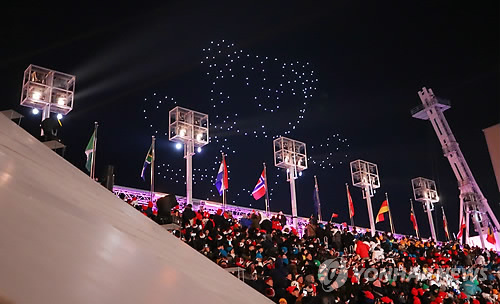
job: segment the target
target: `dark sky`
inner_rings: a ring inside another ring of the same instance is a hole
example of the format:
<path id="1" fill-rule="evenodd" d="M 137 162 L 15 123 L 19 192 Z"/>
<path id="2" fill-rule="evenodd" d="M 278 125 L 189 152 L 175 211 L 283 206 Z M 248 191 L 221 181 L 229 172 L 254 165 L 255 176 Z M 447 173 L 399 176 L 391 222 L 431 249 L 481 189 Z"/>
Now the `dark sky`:
<path id="1" fill-rule="evenodd" d="M 482 130 L 499 122 L 499 9 L 497 0 L 482 2 L 481 6 L 452 2 L 403 2 L 329 1 L 322 5 L 303 1 L 271 2 L 261 5 L 237 1 L 222 3 L 183 1 L 179 3 L 146 4 L 67 4 L 63 6 L 41 4 L 29 8 L 9 5 L 3 8 L 4 17 L 1 22 L 4 43 L 0 51 L 3 98 L 0 109 L 13 108 L 27 115 L 22 126 L 36 135 L 40 116 L 34 116 L 19 104 L 23 70 L 31 63 L 76 75 L 76 94 L 73 111 L 63 119 L 62 140 L 68 146 L 65 158 L 83 170 L 85 159 L 84 150 L 96 120 L 100 123 L 97 169 L 100 174 L 108 163 L 115 166 L 116 184 L 145 189 L 149 186 L 139 178 L 152 133 L 159 130 L 157 154 L 158 174 L 156 190 L 184 194 L 184 158 L 161 133 L 166 128 L 169 110 L 177 104 L 210 114 L 212 142 L 193 158 L 195 173 L 194 197 L 216 199 L 212 176 L 218 165 L 221 150 L 229 153 L 230 179 L 229 203 L 263 208 L 263 202 L 250 199 L 248 192 L 256 184 L 264 160 L 268 165 L 272 209 L 290 212 L 289 186 L 272 164 L 272 136 L 285 135 L 306 142 L 311 157 L 310 168 L 297 180 L 298 214 L 306 217 L 312 213 L 313 176 L 317 174 L 324 217 L 336 211 L 340 221 L 348 221 L 345 184 L 350 181 L 348 162 L 360 158 L 378 164 L 382 186 L 373 199 L 375 213 L 388 192 L 397 230 L 410 234 L 409 200 L 412 196 L 410 179 L 419 176 L 435 179 L 453 232 L 458 231 L 458 191 L 455 178 L 429 122 L 413 119 L 408 111 L 420 103 L 417 93 L 423 86 L 431 87 L 438 96 L 451 100 L 453 106 L 445 114 L 478 183 L 496 213 L 500 213 L 500 199 Z M 366 206 L 358 189 L 350 187 L 356 209 L 355 224 L 368 226 Z M 416 204 L 417 216 L 423 235 L 429 235 L 428 224 L 421 207 Z M 242 56 L 232 65 L 225 65 L 234 51 Z M 443 236 L 441 215 L 438 211 L 437 221 L 438 235 Z M 385 222 L 377 228 L 387 229 Z"/>

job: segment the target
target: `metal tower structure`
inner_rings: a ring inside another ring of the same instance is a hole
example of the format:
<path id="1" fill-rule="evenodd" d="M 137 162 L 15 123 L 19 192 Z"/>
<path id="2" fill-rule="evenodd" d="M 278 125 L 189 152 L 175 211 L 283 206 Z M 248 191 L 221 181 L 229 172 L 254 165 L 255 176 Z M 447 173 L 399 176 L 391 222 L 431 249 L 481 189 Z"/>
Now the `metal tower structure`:
<path id="1" fill-rule="evenodd" d="M 372 208 L 371 197 L 373 197 L 376 189 L 380 188 L 380 182 L 377 165 L 363 160 L 357 160 L 350 163 L 350 167 L 352 179 L 353 186 L 358 187 L 362 189 L 363 198 L 367 200 L 367 207 L 369 216 L 371 237 L 375 236 L 375 224 L 373 212 Z"/>
<path id="2" fill-rule="evenodd" d="M 438 203 L 439 199 L 435 182 L 432 180 L 420 177 L 411 180 L 414 196 L 415 201 L 420 201 L 423 205 L 424 211 L 427 213 L 431 234 L 432 239 L 436 241 L 437 240 L 434 223 L 432 212 L 434 209 L 434 203 Z"/>
<path id="3" fill-rule="evenodd" d="M 306 144 L 302 142 L 284 137 L 280 137 L 273 140 L 274 156 L 274 162 L 276 167 L 287 169 L 287 180 L 290 184 L 292 219 L 293 225 L 297 230 L 299 229 L 297 217 L 297 207 L 295 183 L 295 179 L 302 175 L 302 171 L 308 169 L 307 160 Z"/>
<path id="4" fill-rule="evenodd" d="M 422 104 L 411 110 L 412 117 L 424 120 L 430 120 L 433 127 L 442 147 L 444 155 L 448 160 L 453 171 L 457 179 L 460 192 L 460 213 L 459 224 L 464 216 L 466 225 L 465 232 L 465 243 L 469 242 L 469 219 L 471 215 L 476 231 L 480 236 L 482 246 L 484 249 L 484 236 L 492 220 L 497 231 L 500 231 L 500 225 L 496 217 L 482 193 L 465 159 L 446 119 L 443 112 L 451 107 L 450 102 L 435 96 L 432 90 L 424 87 L 418 94 Z"/>
<path id="5" fill-rule="evenodd" d="M 175 142 L 184 144 L 184 157 L 186 160 L 186 195 L 188 204 L 192 204 L 192 157 L 195 153 L 193 148 L 197 147 L 200 152 L 201 148 L 209 143 L 209 128 L 208 115 L 178 106 L 169 111 L 169 140 Z"/>

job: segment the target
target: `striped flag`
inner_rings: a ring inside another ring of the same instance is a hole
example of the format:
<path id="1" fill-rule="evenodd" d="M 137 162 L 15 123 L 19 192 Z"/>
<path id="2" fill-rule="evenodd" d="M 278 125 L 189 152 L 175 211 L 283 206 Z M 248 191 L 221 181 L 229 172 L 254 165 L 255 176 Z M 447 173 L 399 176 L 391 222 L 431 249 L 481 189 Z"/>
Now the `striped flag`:
<path id="1" fill-rule="evenodd" d="M 221 164 L 217 174 L 216 181 L 215 185 L 220 195 L 222 195 L 224 191 L 228 189 L 228 172 L 225 160 L 225 157 L 223 156 Z"/>
<path id="2" fill-rule="evenodd" d="M 377 215 L 376 222 L 376 223 L 381 222 L 385 220 L 384 215 L 384 213 L 390 212 L 389 211 L 388 201 L 386 199 L 382 204 Z"/>
<path id="3" fill-rule="evenodd" d="M 413 227 L 416 232 L 418 233 L 418 228 L 415 215 L 414 215 L 413 211 L 411 211 L 410 218 L 411 222 L 413 223 Z"/>
<path id="4" fill-rule="evenodd" d="M 444 212 L 444 208 L 442 208 L 443 220 L 443 225 L 445 233 L 445 235 L 448 241 L 450 239 L 449 236 L 448 225 L 446 216 Z"/>
<path id="5" fill-rule="evenodd" d="M 150 165 L 154 157 L 153 152 L 153 145 L 151 145 L 148 152 L 146 157 L 145 160 L 141 174 L 141 177 L 144 181 L 145 179 L 145 171 L 148 165 Z"/>

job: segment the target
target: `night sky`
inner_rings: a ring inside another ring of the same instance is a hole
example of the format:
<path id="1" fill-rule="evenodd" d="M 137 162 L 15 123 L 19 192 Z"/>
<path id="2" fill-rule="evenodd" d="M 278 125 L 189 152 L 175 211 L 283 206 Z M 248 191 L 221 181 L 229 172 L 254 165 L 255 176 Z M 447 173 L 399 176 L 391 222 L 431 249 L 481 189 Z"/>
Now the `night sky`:
<path id="1" fill-rule="evenodd" d="M 240 2 L 214 3 L 206 1 L 197 4 L 189 3 L 80 5 L 16 7 L 5 7 L 1 25 L 4 30 L 0 61 L 3 97 L 0 109 L 14 109 L 24 114 L 23 127 L 37 136 L 40 117 L 19 105 L 23 71 L 30 63 L 76 75 L 76 94 L 73 111 L 63 119 L 62 140 L 67 146 L 66 159 L 84 171 L 85 151 L 95 121 L 99 121 L 97 175 L 101 175 L 108 164 L 115 166 L 115 184 L 146 189 L 150 186 L 139 177 L 152 135 L 157 135 L 157 191 L 185 195 L 185 166 L 184 153 L 168 140 L 168 110 L 178 105 L 209 114 L 211 142 L 193 157 L 195 198 L 221 201 L 213 184 L 223 151 L 230 171 L 228 203 L 264 209 L 264 200 L 254 201 L 250 194 L 266 161 L 272 210 L 290 213 L 290 190 L 284 172 L 273 166 L 272 139 L 282 135 L 305 142 L 310 156 L 309 167 L 297 181 L 298 213 L 308 217 L 313 211 L 313 176 L 317 175 L 324 218 L 338 212 L 339 222 L 348 221 L 345 183 L 350 181 L 349 162 L 360 158 L 378 164 L 382 186 L 372 200 L 375 213 L 388 192 L 397 232 L 413 233 L 409 217 L 409 200 L 412 196 L 410 179 L 421 175 L 436 181 L 452 232 L 457 232 L 459 203 L 456 180 L 429 122 L 411 118 L 410 109 L 421 103 L 416 92 L 424 86 L 433 89 L 436 95 L 451 100 L 452 107 L 445 115 L 480 187 L 496 213 L 500 215 L 500 198 L 482 129 L 499 122 L 499 9 L 497 1 L 483 1 L 480 7 L 448 2 L 346 2 L 321 5 L 302 1 L 268 2 L 264 5 Z M 359 189 L 352 187 L 356 225 L 369 226 L 366 206 Z M 421 207 L 416 203 L 417 219 L 423 235 L 429 235 L 428 224 Z M 440 209 L 436 216 L 438 237 L 444 238 Z M 388 223 L 380 223 L 376 228 L 388 230 Z"/>

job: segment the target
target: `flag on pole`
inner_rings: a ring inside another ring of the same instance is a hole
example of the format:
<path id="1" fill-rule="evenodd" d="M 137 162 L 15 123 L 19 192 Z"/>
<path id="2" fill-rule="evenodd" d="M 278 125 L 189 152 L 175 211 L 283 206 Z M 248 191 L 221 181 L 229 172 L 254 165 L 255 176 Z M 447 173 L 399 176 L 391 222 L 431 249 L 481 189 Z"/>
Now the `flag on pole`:
<path id="1" fill-rule="evenodd" d="M 384 215 L 384 213 L 390 212 L 389 211 L 388 201 L 386 199 L 382 204 L 378 212 L 376 220 L 376 223 L 381 222 L 385 220 Z"/>
<path id="2" fill-rule="evenodd" d="M 350 194 L 349 188 L 347 187 L 346 187 L 347 189 L 348 202 L 349 210 L 349 216 L 351 219 L 354 215 L 354 207 L 352 198 Z M 347 186 L 347 184 L 345 185 Z"/>
<path id="3" fill-rule="evenodd" d="M 316 175 L 315 177 L 315 188 L 313 194 L 314 209 L 315 213 L 316 214 L 319 221 L 322 221 L 321 214 L 321 210 L 319 192 L 319 188 L 317 182 Z"/>
<path id="4" fill-rule="evenodd" d="M 266 193 L 266 188 L 265 171 L 263 170 L 255 187 L 252 193 L 252 197 L 253 196 L 255 200 L 257 200 L 263 197 Z"/>
<path id="5" fill-rule="evenodd" d="M 413 211 L 411 211 L 410 218 L 411 222 L 413 223 L 413 227 L 416 232 L 418 233 L 418 228 L 415 215 L 414 215 Z"/>
<path id="6" fill-rule="evenodd" d="M 93 155 L 95 146 L 95 136 L 96 131 L 95 129 L 86 147 L 85 152 L 87 159 L 85 167 L 87 170 L 87 171 L 91 172 L 93 159 Z"/>
<path id="7" fill-rule="evenodd" d="M 494 245 L 496 245 L 496 241 L 493 231 L 489 225 L 488 228 L 487 237 L 486 239 L 487 241 Z"/>
<path id="8" fill-rule="evenodd" d="M 220 195 L 222 195 L 224 191 L 228 189 L 228 173 L 225 159 L 223 156 L 222 160 L 216 179 L 216 181 L 215 185 Z"/>
<path id="9" fill-rule="evenodd" d="M 445 237 L 449 240 L 450 238 L 449 236 L 448 225 L 445 213 L 444 212 L 444 208 L 442 208 L 443 220 L 443 225 L 445 233 Z"/>
<path id="10" fill-rule="evenodd" d="M 457 237 L 460 240 L 462 238 L 464 229 L 466 228 L 465 217 L 465 215 L 462 215 L 461 223 L 459 231 Z"/>
<path id="11" fill-rule="evenodd" d="M 154 156 L 153 153 L 153 143 L 150 147 L 144 162 L 143 168 L 141 173 L 141 177 L 144 181 L 145 179 L 145 171 L 148 165 L 150 165 L 152 161 Z"/>

